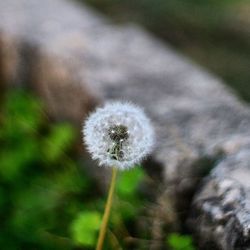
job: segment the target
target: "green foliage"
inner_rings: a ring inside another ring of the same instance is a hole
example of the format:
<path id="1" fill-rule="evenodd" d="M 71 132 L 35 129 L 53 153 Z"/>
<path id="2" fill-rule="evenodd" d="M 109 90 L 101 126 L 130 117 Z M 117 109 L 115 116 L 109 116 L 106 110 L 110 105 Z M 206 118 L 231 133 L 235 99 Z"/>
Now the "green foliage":
<path id="1" fill-rule="evenodd" d="M 0 111 L 0 217 L 1 222 L 0 247 L 4 246 L 4 249 L 71 249 L 73 242 L 67 233 L 67 229 L 78 212 L 82 210 L 82 205 L 79 197 L 87 195 L 92 184 L 89 178 L 82 172 L 74 159 L 73 154 L 69 154 L 74 146 L 76 137 L 76 133 L 74 129 L 70 124 L 64 123 L 50 123 L 44 114 L 43 106 L 39 99 L 29 93 L 22 90 L 13 90 L 6 93 Z"/>
<path id="2" fill-rule="evenodd" d="M 70 228 L 72 236 L 73 239 L 76 245 L 92 246 L 93 247 L 95 246 L 97 238 L 96 236 L 101 224 L 101 214 L 97 212 L 83 211 L 85 212 L 80 212 L 73 221 Z"/>
<path id="3" fill-rule="evenodd" d="M 49 135 L 45 138 L 43 147 L 44 149 L 44 157 L 45 155 L 47 161 L 51 163 L 53 163 L 59 161 L 62 154 L 70 148 L 76 137 L 75 136 L 75 132 L 69 124 L 56 124 L 51 127 L 51 131 Z"/>
<path id="4" fill-rule="evenodd" d="M 119 224 L 121 220 L 128 221 L 134 218 L 138 214 L 141 209 L 143 203 L 143 197 L 139 195 L 138 188 L 139 186 L 142 182 L 145 177 L 145 173 L 144 172 L 140 166 L 137 166 L 129 170 L 121 172 L 117 181 L 116 189 L 116 193 L 118 198 L 115 203 L 115 208 L 116 212 L 114 218 L 114 222 L 115 224 Z"/>
<path id="5" fill-rule="evenodd" d="M 136 195 L 137 193 L 136 191 L 139 184 L 140 184 L 144 177 L 144 173 L 141 167 L 139 166 L 137 166 L 127 171 L 123 171 L 120 175 L 117 184 L 117 192 L 118 196 L 122 198 L 123 196 L 126 200 L 126 198 L 130 198 Z"/>
<path id="6" fill-rule="evenodd" d="M 168 235 L 167 239 L 167 243 L 170 248 L 170 250 L 195 250 L 195 248 L 193 244 L 192 237 L 188 235 L 182 235 L 174 233 L 173 233 L 169 235 Z"/>
<path id="7" fill-rule="evenodd" d="M 41 114 L 42 107 L 41 103 L 31 96 L 22 91 L 14 91 L 16 92 L 11 92 L 7 95 L 2 108 L 0 132 L 0 143 L 1 147 L 0 154 L 0 160 L 1 164 L 0 173 L 1 177 L 6 180 L 13 181 L 22 174 L 22 170 L 28 166 L 32 162 L 37 160 L 39 145 L 32 143 L 37 129 L 42 124 L 42 112 Z"/>

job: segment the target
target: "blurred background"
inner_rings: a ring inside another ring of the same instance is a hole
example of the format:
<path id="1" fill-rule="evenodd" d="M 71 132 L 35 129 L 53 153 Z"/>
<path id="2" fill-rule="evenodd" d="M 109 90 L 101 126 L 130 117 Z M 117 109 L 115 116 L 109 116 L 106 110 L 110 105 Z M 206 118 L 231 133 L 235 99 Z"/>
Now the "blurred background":
<path id="1" fill-rule="evenodd" d="M 232 87 L 245 100 L 250 101 L 250 0 L 244 0 L 164 0 L 86 0 L 86 2 L 111 17 L 116 23 L 134 22 L 142 25 L 159 37 L 163 39 L 196 62 L 204 66 L 212 72 L 222 77 L 228 85 Z"/>
<path id="2" fill-rule="evenodd" d="M 105 199 L 105 193 L 95 180 L 83 167 L 87 164 L 92 164 L 83 153 L 80 131 L 71 123 L 64 121 L 55 121 L 49 116 L 44 104 L 36 94 L 25 88 L 10 87 L 1 92 L 0 127 L 0 217 L 1 224 L 0 235 L 0 249 L 9 250 L 26 249 L 94 249 L 97 235 L 101 220 Z M 100 0 L 87 0 L 83 1 L 111 17 L 115 23 L 135 22 L 170 44 L 180 52 L 219 76 L 245 101 L 250 101 L 250 0 Z M 171 213 L 171 208 L 166 208 L 170 218 L 166 218 L 163 235 L 152 234 L 150 226 L 155 219 L 155 214 L 159 212 L 149 190 L 159 188 L 152 177 L 148 176 L 142 168 L 138 167 L 119 175 L 116 193 L 119 198 L 115 198 L 105 249 L 150 249 L 185 250 L 192 250 L 196 249 L 192 238 L 185 229 L 176 230 L 172 223 L 175 215 Z"/>

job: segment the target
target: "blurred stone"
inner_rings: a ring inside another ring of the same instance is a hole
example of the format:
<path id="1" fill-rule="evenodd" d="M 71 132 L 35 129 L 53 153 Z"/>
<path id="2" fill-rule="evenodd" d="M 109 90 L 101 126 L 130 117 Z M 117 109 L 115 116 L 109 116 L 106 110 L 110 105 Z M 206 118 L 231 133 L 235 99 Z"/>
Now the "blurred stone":
<path id="1" fill-rule="evenodd" d="M 250 249 L 250 168 L 249 164 L 250 160 L 250 140 L 246 141 L 246 138 L 242 138 L 242 142 L 241 146 L 237 145 L 238 149 L 230 154 L 226 155 L 217 162 L 214 169 L 211 173 L 203 182 L 202 188 L 197 193 L 193 201 L 191 212 L 188 222 L 189 226 L 193 229 L 199 240 L 199 245 L 201 249 L 225 249 L 229 250 L 242 249 Z M 210 247 L 213 244 L 216 243 L 216 247 Z M 239 138 L 234 142 L 237 144 Z"/>
<path id="2" fill-rule="evenodd" d="M 157 134 L 157 144 L 151 159 L 144 164 L 154 178 L 159 178 L 167 188 L 177 212 L 184 211 L 181 215 L 185 220 L 194 191 L 198 191 L 193 202 L 189 224 L 198 237 L 201 246 L 226 249 L 249 249 L 250 207 L 249 191 L 250 169 L 249 163 L 250 117 L 249 107 L 241 103 L 218 79 L 176 52 L 135 25 L 114 25 L 102 16 L 94 12 L 84 5 L 64 0 L 9 0 L 0 2 L 0 50 L 1 80 L 8 84 L 20 84 L 29 86 L 36 90 L 46 103 L 52 117 L 59 119 L 67 119 L 80 126 L 85 115 L 96 105 L 112 99 L 130 100 L 144 107 L 154 123 Z M 202 177 L 207 175 L 212 167 L 216 167 L 202 185 L 198 185 Z M 98 169 L 99 176 L 103 169 Z M 156 173 L 161 170 L 161 177 Z"/>

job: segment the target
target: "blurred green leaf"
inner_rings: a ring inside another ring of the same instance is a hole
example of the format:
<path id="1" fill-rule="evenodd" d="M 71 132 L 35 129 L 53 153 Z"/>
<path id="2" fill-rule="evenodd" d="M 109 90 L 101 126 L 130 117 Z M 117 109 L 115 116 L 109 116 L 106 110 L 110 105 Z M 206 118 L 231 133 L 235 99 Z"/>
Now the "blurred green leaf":
<path id="1" fill-rule="evenodd" d="M 48 187 L 41 186 L 37 185 L 31 185 L 29 188 L 23 189 L 14 193 L 12 197 L 13 206 L 13 210 L 12 217 L 10 221 L 13 228 L 17 234 L 25 239 L 26 235 L 36 236 L 39 230 L 50 228 L 51 226 L 50 222 L 54 214 L 53 209 L 55 209 L 60 199 L 60 193 L 56 192 Z"/>
<path id="2" fill-rule="evenodd" d="M 73 217 L 82 209 L 81 197 L 89 192 L 90 181 L 87 175 L 83 174 L 73 156 L 69 152 L 74 145 L 75 133 L 73 128 L 70 124 L 60 123 L 45 123 L 41 102 L 35 97 L 29 93 L 22 90 L 12 90 L 5 95 L 5 99 L 0 111 L 0 208 L 1 229 L 0 240 L 0 248 L 4 246 L 7 249 L 54 249 L 71 249 L 71 242 L 67 234 L 67 230 Z"/>
<path id="3" fill-rule="evenodd" d="M 39 100 L 28 93 L 27 93 L 22 90 L 17 90 L 13 91 L 8 91 L 5 97 L 5 101 L 3 107 L 3 124 L 5 128 L 5 134 L 11 137 L 16 133 L 21 131 L 24 133 L 32 133 L 37 130 L 43 119 L 43 115 L 42 110 L 43 106 Z"/>
<path id="4" fill-rule="evenodd" d="M 65 163 L 65 166 L 62 167 L 56 171 L 51 171 L 50 175 L 41 176 L 34 180 L 33 184 L 34 188 L 37 187 L 48 191 L 52 191 L 54 193 L 58 193 L 61 197 L 71 194 L 83 193 L 86 191 L 90 184 L 90 180 L 88 179 L 86 175 L 84 175 L 80 174 L 80 171 L 77 171 L 77 166 L 69 166 L 71 165 Z M 51 196 L 48 196 L 48 200 L 49 198 Z"/>
<path id="5" fill-rule="evenodd" d="M 8 148 L 4 150 L 0 151 L 0 175 L 4 179 L 9 181 L 13 181 L 18 177 L 22 175 L 29 164 L 36 161 L 38 157 L 38 145 L 31 140 L 28 139 L 18 146 L 16 144 L 15 148 Z"/>
<path id="6" fill-rule="evenodd" d="M 142 197 L 138 196 L 138 187 L 144 179 L 145 174 L 141 166 L 135 166 L 135 167 L 126 171 L 120 172 L 118 178 L 116 185 L 116 193 L 118 198 L 115 200 L 113 209 L 115 212 L 112 218 L 112 223 L 117 226 L 123 219 L 123 223 L 127 221 L 136 217 L 140 210 L 143 203 Z"/>
<path id="7" fill-rule="evenodd" d="M 139 166 L 137 166 L 133 168 L 126 171 L 121 172 L 119 176 L 119 178 L 117 182 L 117 188 L 116 186 L 118 196 L 127 198 L 125 197 L 133 196 L 136 192 L 136 190 L 138 186 L 143 179 L 144 178 L 144 174 L 143 169 Z"/>
<path id="8" fill-rule="evenodd" d="M 5 199 L 6 199 L 4 190 L 0 185 L 0 210 L 2 206 L 3 207 L 5 203 Z"/>
<path id="9" fill-rule="evenodd" d="M 194 248 L 192 238 L 190 235 L 182 235 L 175 233 L 171 233 L 173 234 L 169 234 L 167 238 L 167 243 L 171 250 L 195 250 L 195 246 Z"/>
<path id="10" fill-rule="evenodd" d="M 73 128 L 70 124 L 57 124 L 52 126 L 51 131 L 47 138 L 45 138 L 43 146 L 44 154 L 48 162 L 54 162 L 61 159 L 59 158 L 63 156 L 63 154 L 69 149 L 73 142 L 75 138 L 76 134 Z"/>
<path id="11" fill-rule="evenodd" d="M 94 246 L 96 242 L 96 236 L 101 224 L 101 214 L 97 212 L 84 211 L 84 212 L 79 213 L 75 219 L 72 223 L 70 228 L 71 232 L 72 238 L 77 245 L 90 246 Z"/>

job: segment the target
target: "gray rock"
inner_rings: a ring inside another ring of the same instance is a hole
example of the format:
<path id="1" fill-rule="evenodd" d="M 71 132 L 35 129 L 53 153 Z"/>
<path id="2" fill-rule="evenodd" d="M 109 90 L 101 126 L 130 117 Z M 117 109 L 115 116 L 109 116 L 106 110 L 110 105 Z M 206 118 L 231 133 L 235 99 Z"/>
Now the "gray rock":
<path id="1" fill-rule="evenodd" d="M 87 113 L 96 105 L 112 99 L 130 100 L 144 107 L 154 123 L 157 134 L 157 144 L 150 160 L 144 163 L 148 171 L 162 182 L 169 194 L 177 212 L 184 211 L 182 218 L 186 218 L 187 212 L 193 193 L 198 191 L 192 204 L 189 225 L 196 234 L 201 246 L 211 245 L 226 249 L 249 249 L 250 208 L 248 191 L 250 185 L 249 172 L 250 108 L 241 102 L 214 76 L 179 54 L 169 46 L 156 39 L 136 25 L 114 25 L 104 17 L 92 11 L 88 7 L 64 0 L 9 0 L 0 2 L 0 66 L 0 77 L 3 82 L 10 84 L 25 84 L 36 90 L 46 103 L 52 116 L 57 119 L 68 119 L 79 126 Z M 199 185 L 200 181 L 215 166 L 215 170 Z M 102 171 L 97 171 L 98 175 L 102 175 Z"/>
<path id="2" fill-rule="evenodd" d="M 250 140 L 245 138 L 237 138 L 234 142 L 229 142 L 224 146 L 227 153 L 224 158 L 220 159 L 209 176 L 205 179 L 201 189 L 196 195 L 193 202 L 191 214 L 189 220 L 189 225 L 194 229 L 199 239 L 199 244 L 202 249 L 211 249 L 211 245 L 209 244 L 216 242 L 217 248 L 214 247 L 213 249 L 225 249 L 229 250 L 250 249 L 250 164 Z"/>

